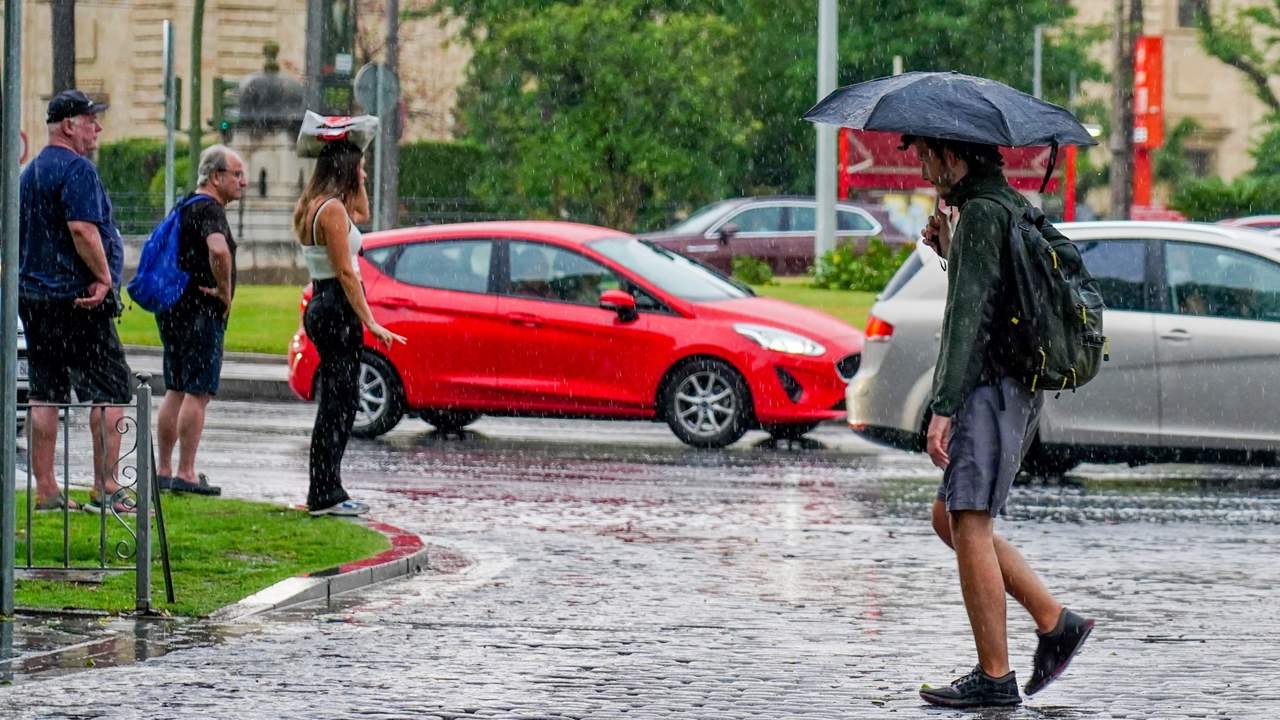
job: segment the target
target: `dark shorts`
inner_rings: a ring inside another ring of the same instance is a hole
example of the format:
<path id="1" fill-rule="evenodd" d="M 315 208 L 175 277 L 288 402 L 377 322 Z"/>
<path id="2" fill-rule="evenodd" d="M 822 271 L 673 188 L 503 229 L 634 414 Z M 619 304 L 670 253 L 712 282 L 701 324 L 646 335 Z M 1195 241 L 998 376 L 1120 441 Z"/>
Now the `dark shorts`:
<path id="1" fill-rule="evenodd" d="M 50 403 L 69 403 L 72 386 L 81 402 L 112 404 L 127 404 L 133 399 L 132 375 L 116 330 L 113 315 L 101 309 L 87 310 L 76 308 L 70 300 L 40 300 L 20 298 L 18 310 L 25 332 L 29 365 L 29 400 Z"/>
<path id="2" fill-rule="evenodd" d="M 1032 393 L 1013 379 L 1003 378 L 998 385 L 983 385 L 975 389 L 952 418 L 952 433 L 948 448 L 949 462 L 937 495 L 949 511 L 980 510 L 989 512 L 993 517 L 1003 512 L 1012 484 L 1036 432 L 1043 400 L 1043 393 Z"/>
<path id="3" fill-rule="evenodd" d="M 216 395 L 220 382 L 226 321 L 224 317 L 202 312 L 181 313 L 169 311 L 157 314 L 156 319 L 163 347 L 163 373 L 166 390 L 199 395 Z"/>

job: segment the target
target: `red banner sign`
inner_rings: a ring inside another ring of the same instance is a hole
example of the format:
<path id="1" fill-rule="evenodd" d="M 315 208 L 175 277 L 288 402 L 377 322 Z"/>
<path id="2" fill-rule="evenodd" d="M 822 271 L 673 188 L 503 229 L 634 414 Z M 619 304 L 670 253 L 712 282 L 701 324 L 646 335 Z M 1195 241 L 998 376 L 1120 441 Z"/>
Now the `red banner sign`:
<path id="1" fill-rule="evenodd" d="M 1163 114 L 1163 36 L 1143 36 L 1137 39 L 1134 56 L 1134 98 L 1133 102 L 1135 123 L 1134 132 L 1135 147 L 1153 149 L 1162 146 L 1164 129 Z"/>
<path id="2" fill-rule="evenodd" d="M 920 164 L 914 149 L 899 150 L 900 135 L 892 133 L 860 131 L 842 128 L 839 135 L 838 152 L 838 190 L 840 198 L 848 198 L 852 190 L 903 190 L 931 187 L 922 177 Z M 1005 174 L 1012 186 L 1020 190 L 1039 191 L 1047 167 L 1050 151 L 1049 147 L 1031 147 L 1027 148 L 1000 148 L 1005 161 Z M 1064 164 L 1062 154 L 1046 192 L 1058 192 Z"/>

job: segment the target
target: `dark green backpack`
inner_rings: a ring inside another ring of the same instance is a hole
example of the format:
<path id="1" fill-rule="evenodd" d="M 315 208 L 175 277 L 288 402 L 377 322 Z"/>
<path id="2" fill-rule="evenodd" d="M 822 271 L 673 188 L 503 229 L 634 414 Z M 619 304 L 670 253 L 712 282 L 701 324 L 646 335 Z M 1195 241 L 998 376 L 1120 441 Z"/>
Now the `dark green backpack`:
<path id="1" fill-rule="evenodd" d="M 1040 210 L 1033 207 L 1017 207 L 1006 198 L 983 195 L 1010 211 L 1012 220 L 1009 241 L 1009 258 L 1013 277 L 1005 291 L 1006 304 L 997 309 L 997 321 L 1008 323 L 1006 335 L 1012 346 L 1000 354 L 1001 365 L 1032 390 L 1073 391 L 1097 376 L 1103 361 L 1108 360 L 1106 338 L 1103 334 L 1104 303 L 1098 284 L 1089 273 L 1076 245 L 1048 222 Z"/>

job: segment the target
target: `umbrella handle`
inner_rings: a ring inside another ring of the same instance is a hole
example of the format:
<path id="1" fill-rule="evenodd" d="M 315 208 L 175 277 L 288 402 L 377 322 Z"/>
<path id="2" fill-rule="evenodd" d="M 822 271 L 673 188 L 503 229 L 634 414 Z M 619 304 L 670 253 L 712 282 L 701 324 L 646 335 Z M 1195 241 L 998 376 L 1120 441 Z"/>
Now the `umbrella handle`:
<path id="1" fill-rule="evenodd" d="M 1051 179 L 1055 169 L 1059 147 L 1058 142 L 1055 140 L 1051 142 L 1051 149 L 1046 171 L 1040 189 L 1040 194 L 1044 193 Z"/>

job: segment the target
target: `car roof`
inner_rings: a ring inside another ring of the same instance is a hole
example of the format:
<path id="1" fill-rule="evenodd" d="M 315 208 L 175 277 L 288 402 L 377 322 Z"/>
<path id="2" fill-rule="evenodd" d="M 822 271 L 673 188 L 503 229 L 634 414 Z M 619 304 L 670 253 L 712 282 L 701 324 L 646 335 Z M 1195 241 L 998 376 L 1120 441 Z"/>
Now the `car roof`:
<path id="1" fill-rule="evenodd" d="M 1106 237 L 1121 239 L 1154 239 L 1204 242 L 1259 253 L 1275 259 L 1280 259 L 1280 238 L 1258 230 L 1237 226 L 1191 222 L 1120 221 L 1095 221 L 1089 222 L 1065 223 L 1054 225 L 1072 240 L 1095 239 Z"/>
<path id="2" fill-rule="evenodd" d="M 394 244 L 445 238 L 524 238 L 544 240 L 579 245 L 606 237 L 628 238 L 633 236 L 617 230 L 586 224 L 556 221 L 489 221 L 485 222 L 459 223 L 412 227 L 371 233 L 363 236 L 362 242 L 364 247 L 371 248 Z"/>

